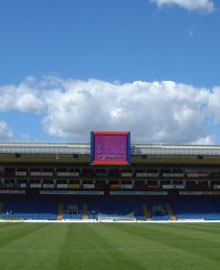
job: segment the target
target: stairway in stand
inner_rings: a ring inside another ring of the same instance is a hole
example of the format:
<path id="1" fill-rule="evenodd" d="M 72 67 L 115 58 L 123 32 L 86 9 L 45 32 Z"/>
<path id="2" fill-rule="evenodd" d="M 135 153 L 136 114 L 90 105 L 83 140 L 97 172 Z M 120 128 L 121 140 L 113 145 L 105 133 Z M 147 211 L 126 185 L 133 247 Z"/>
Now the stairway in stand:
<path id="1" fill-rule="evenodd" d="M 169 202 L 167 202 L 166 205 L 166 207 L 170 216 L 170 220 L 177 220 L 176 216 Z"/>
<path id="2" fill-rule="evenodd" d="M 61 202 L 59 202 L 57 206 L 57 220 L 62 220 L 63 218 L 63 203 Z"/>
<path id="3" fill-rule="evenodd" d="M 3 209 L 4 203 L 4 201 L 0 201 L 0 216 L 1 214 Z"/>
<path id="4" fill-rule="evenodd" d="M 88 204 L 84 202 L 83 205 L 83 219 L 88 219 Z"/>
<path id="5" fill-rule="evenodd" d="M 151 221 L 152 220 L 149 209 L 148 208 L 146 204 L 147 203 L 142 203 L 142 209 L 147 221 Z"/>

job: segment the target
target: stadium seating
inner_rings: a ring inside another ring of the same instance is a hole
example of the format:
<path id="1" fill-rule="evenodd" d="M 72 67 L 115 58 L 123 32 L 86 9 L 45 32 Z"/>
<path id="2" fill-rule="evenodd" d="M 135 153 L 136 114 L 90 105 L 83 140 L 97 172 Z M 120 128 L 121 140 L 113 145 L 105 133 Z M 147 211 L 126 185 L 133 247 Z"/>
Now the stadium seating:
<path id="1" fill-rule="evenodd" d="M 170 215 L 168 213 L 167 206 L 166 208 L 165 201 L 159 200 L 147 200 L 146 203 L 150 211 L 151 216 L 152 220 L 157 221 L 169 220 L 170 219 Z"/>
<path id="2" fill-rule="evenodd" d="M 83 217 L 82 201 L 80 200 L 63 200 L 63 218 L 64 220 L 69 219 L 67 220 L 76 219 L 82 219 Z"/>
<path id="3" fill-rule="evenodd" d="M 134 219 L 141 220 L 145 220 L 146 218 L 142 210 L 140 200 L 117 199 L 104 199 L 100 200 L 90 199 L 88 202 L 89 215 L 89 219 L 103 219 L 124 220 L 130 220 Z"/>
<path id="4" fill-rule="evenodd" d="M 172 206 L 177 218 L 180 219 L 195 219 L 214 220 L 220 220 L 220 201 L 218 200 L 174 200 L 170 202 Z"/>
<path id="5" fill-rule="evenodd" d="M 165 221 L 171 219 L 167 205 L 170 205 L 177 219 L 182 220 L 187 219 L 220 220 L 220 200 L 185 199 L 179 200 L 171 200 L 168 204 L 166 200 L 146 199 L 120 199 L 116 198 L 84 199 L 63 199 L 58 201 L 57 199 L 16 199 L 13 198 L 9 199 L 5 199 L 2 207 L 1 218 L 6 219 L 42 220 L 56 220 L 58 216 L 57 214 L 58 202 L 62 204 L 62 212 L 61 219 L 66 220 L 76 220 L 87 219 L 87 218 L 95 220 L 113 220 L 117 221 L 122 220 L 147 220 L 143 210 L 143 204 L 147 206 L 150 214 L 150 218 L 154 221 Z"/>
<path id="6" fill-rule="evenodd" d="M 1 215 L 1 218 L 10 219 L 22 219 L 29 220 L 34 219 L 51 220 L 55 220 L 57 215 L 57 201 L 55 200 L 41 199 L 7 199 L 4 204 Z"/>

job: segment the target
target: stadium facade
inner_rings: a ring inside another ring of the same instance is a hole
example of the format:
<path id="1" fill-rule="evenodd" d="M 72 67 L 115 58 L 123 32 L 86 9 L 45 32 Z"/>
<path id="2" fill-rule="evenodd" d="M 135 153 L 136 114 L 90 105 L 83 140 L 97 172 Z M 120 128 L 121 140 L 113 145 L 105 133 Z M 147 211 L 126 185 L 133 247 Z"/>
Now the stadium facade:
<path id="1" fill-rule="evenodd" d="M 100 218 L 113 219 L 158 220 L 197 218 L 202 219 L 220 219 L 220 164 L 220 146 L 180 145 L 146 145 L 135 144 L 131 145 L 131 160 L 129 165 L 91 165 L 91 144 L 19 143 L 0 144 L 0 214 L 3 219 L 21 218 L 26 219 L 96 219 Z M 204 204 L 204 214 L 199 212 L 196 206 Z M 191 212 L 194 207 L 195 211 Z"/>

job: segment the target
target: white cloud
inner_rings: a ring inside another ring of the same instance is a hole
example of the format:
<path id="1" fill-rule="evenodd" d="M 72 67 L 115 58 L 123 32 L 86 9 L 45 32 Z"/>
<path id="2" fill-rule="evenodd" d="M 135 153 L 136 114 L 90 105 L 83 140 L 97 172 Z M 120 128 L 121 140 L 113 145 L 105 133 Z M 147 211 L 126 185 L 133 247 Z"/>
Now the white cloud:
<path id="1" fill-rule="evenodd" d="M 23 134 L 21 134 L 21 138 L 23 141 L 30 142 L 31 140 L 31 138 L 29 134 L 25 133 Z"/>
<path id="2" fill-rule="evenodd" d="M 201 11 L 209 13 L 214 11 L 215 9 L 214 4 L 212 0 L 151 0 L 151 1 L 156 3 L 159 7 L 161 7 L 165 5 L 178 5 L 178 6 L 186 9 L 192 11 Z"/>
<path id="3" fill-rule="evenodd" d="M 204 89 L 197 89 L 190 85 L 178 84 L 174 82 L 155 82 L 151 83 L 145 82 L 136 82 L 119 85 L 97 80 L 81 81 L 67 80 L 69 81 L 60 81 L 56 86 L 56 90 L 47 90 L 44 94 L 44 99 L 48 107 L 47 114 L 43 121 L 43 125 L 46 132 L 52 136 L 88 141 L 88 134 L 90 130 L 131 130 L 134 142 L 157 143 L 189 143 L 209 137 L 203 125 L 205 117 L 205 112 L 202 107 L 206 103 L 209 96 L 209 91 Z"/>
<path id="4" fill-rule="evenodd" d="M 180 143 L 211 144 L 215 142 L 215 134 L 209 132 L 205 124 L 206 120 L 214 118 L 217 124 L 220 122 L 220 109 L 218 105 L 220 101 L 220 86 L 213 89 L 197 88 L 191 85 L 181 84 L 170 81 L 156 82 L 148 82 L 138 81 L 124 84 L 107 82 L 93 79 L 88 81 L 66 80 L 55 77 L 46 77 L 39 81 L 27 80 L 18 86 L 2 86 L 0 89 L 0 110 L 5 111 L 14 109 L 25 112 L 42 113 L 42 123 L 44 131 L 51 136 L 61 138 L 71 139 L 76 142 L 89 142 L 89 132 L 93 130 L 128 130 L 132 132 L 132 143 Z M 13 89 L 14 96 L 18 99 L 16 101 L 12 95 L 7 94 L 7 89 Z"/>
<path id="5" fill-rule="evenodd" d="M 31 81 L 29 77 L 28 80 L 24 82 L 17 86 L 12 85 L 8 85 L 0 87 L 0 111 L 5 112 L 13 109 L 16 110 L 23 112 L 30 112 L 38 114 L 38 113 L 42 112 L 45 106 L 45 104 L 43 100 L 40 96 L 41 94 L 39 90 L 35 90 L 32 86 L 33 81 Z"/>
<path id="6" fill-rule="evenodd" d="M 208 111 L 214 119 L 215 123 L 220 123 L 220 105 L 219 107 L 220 101 L 220 87 L 214 87 L 211 95 L 209 95 L 209 101 L 208 99 L 209 104 Z"/>
<path id="7" fill-rule="evenodd" d="M 212 145 L 214 142 L 214 136 L 209 136 L 205 137 L 198 137 L 196 141 L 191 142 L 192 145 Z"/>
<path id="8" fill-rule="evenodd" d="M 6 122 L 2 121 L 0 121 L 0 141 L 9 141 L 13 139 L 14 137 L 13 131 L 11 130 Z"/>

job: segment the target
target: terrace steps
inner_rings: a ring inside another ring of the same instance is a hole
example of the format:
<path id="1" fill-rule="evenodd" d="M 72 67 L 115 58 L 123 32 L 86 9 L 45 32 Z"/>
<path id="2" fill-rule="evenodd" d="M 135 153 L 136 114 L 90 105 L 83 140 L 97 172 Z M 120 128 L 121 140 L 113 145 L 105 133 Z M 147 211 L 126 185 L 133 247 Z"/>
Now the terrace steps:
<path id="1" fill-rule="evenodd" d="M 3 209 L 4 203 L 4 201 L 0 201 L 0 216 L 1 214 Z"/>
<path id="2" fill-rule="evenodd" d="M 88 219 L 88 205 L 85 201 L 83 204 L 83 219 Z"/>
<path id="3" fill-rule="evenodd" d="M 177 220 L 177 218 L 172 208 L 172 207 L 168 201 L 166 204 L 165 203 L 167 209 L 170 216 L 170 220 Z"/>
<path id="4" fill-rule="evenodd" d="M 142 203 L 142 209 L 147 221 L 151 221 L 152 220 L 149 209 L 148 208 L 146 204 L 147 203 Z"/>
<path id="5" fill-rule="evenodd" d="M 62 220 L 63 218 L 63 203 L 61 202 L 59 202 L 57 206 L 57 220 Z"/>

